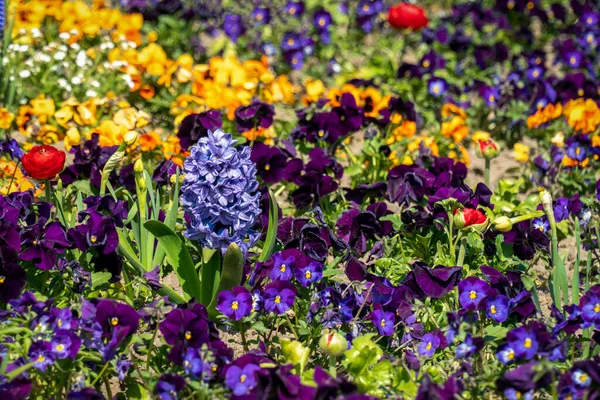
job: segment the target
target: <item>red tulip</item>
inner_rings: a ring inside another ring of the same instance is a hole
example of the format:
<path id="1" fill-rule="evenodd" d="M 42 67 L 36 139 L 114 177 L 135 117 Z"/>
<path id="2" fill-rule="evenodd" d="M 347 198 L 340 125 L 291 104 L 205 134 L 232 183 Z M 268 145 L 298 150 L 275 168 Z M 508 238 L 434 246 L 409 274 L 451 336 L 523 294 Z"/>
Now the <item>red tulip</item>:
<path id="1" fill-rule="evenodd" d="M 403 29 L 409 29 L 418 30 L 427 26 L 429 21 L 423 9 L 415 5 L 404 3 L 402 3 L 390 8 L 388 16 L 388 21 L 392 27 Z"/>
<path id="2" fill-rule="evenodd" d="M 26 154 L 22 158 L 22 163 L 25 170 L 29 176 L 39 180 L 52 179 L 63 170 L 66 158 L 65 152 L 44 144 L 43 146 L 35 146 Z"/>

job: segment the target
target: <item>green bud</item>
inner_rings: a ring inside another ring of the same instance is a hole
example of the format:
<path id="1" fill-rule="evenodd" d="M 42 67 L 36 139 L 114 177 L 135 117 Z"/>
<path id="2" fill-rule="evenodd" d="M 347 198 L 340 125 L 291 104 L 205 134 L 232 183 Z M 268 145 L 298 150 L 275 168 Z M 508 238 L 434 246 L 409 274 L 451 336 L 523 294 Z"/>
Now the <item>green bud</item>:
<path id="1" fill-rule="evenodd" d="M 466 222 L 465 220 L 465 216 L 462 210 L 456 210 L 456 211 L 453 216 L 453 224 L 456 229 L 460 229 L 464 227 Z"/>
<path id="2" fill-rule="evenodd" d="M 500 151 L 499 145 L 493 140 L 490 139 L 485 141 L 481 140 L 477 142 L 476 147 L 476 153 L 477 157 L 486 159 L 491 160 L 499 155 Z"/>
<path id="3" fill-rule="evenodd" d="M 299 365 L 302 370 L 308 361 L 310 350 L 308 347 L 303 346 L 300 342 L 295 340 L 291 341 L 287 339 L 281 339 L 280 342 L 283 355 L 285 358 L 287 363 L 290 363 L 294 365 Z"/>
<path id="4" fill-rule="evenodd" d="M 138 133 L 135 131 L 130 131 L 126 133 L 123 138 L 123 143 L 128 147 L 136 143 L 136 142 L 138 138 Z"/>
<path id="5" fill-rule="evenodd" d="M 506 216 L 500 216 L 496 218 L 495 218 L 493 222 L 493 227 L 497 230 L 501 232 L 507 232 L 511 230 L 513 225 L 510 218 Z"/>
<path id="6" fill-rule="evenodd" d="M 322 351 L 326 354 L 332 356 L 340 356 L 346 351 L 348 347 L 348 343 L 345 337 L 336 331 L 325 331 L 322 335 L 319 342 L 319 346 Z"/>
<path id="7" fill-rule="evenodd" d="M 134 172 L 137 173 L 142 173 L 144 170 L 143 162 L 141 158 L 137 160 L 136 160 L 134 164 Z"/>
<path id="8" fill-rule="evenodd" d="M 552 202 L 552 197 L 550 193 L 546 190 L 542 190 L 539 195 L 541 203 L 542 203 L 543 207 L 547 214 L 548 213 L 553 212 Z"/>

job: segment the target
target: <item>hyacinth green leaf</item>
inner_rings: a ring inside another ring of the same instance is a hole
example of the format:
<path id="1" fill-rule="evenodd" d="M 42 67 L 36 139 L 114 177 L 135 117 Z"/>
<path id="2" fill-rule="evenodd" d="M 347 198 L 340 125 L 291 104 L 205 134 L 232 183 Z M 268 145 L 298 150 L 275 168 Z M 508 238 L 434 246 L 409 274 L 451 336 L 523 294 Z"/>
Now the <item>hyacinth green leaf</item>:
<path id="1" fill-rule="evenodd" d="M 202 295 L 199 299 L 201 304 L 208 306 L 212 300 L 214 291 L 215 291 L 219 281 L 221 272 L 221 264 L 222 258 L 220 249 L 212 249 L 204 248 L 202 251 L 202 255 L 203 263 L 201 271 L 201 275 Z"/>
<path id="2" fill-rule="evenodd" d="M 279 213 L 279 209 L 278 204 L 272 192 L 269 189 L 269 217 L 268 222 L 267 233 L 263 249 L 260 255 L 259 260 L 261 262 L 265 262 L 273 253 L 275 249 L 277 238 L 278 221 Z"/>
<path id="3" fill-rule="evenodd" d="M 212 320 L 218 313 L 216 309 L 217 298 L 218 294 L 225 290 L 230 290 L 235 286 L 239 286 L 242 280 L 243 274 L 244 256 L 241 250 L 237 244 L 233 243 L 227 249 L 223 258 L 221 274 L 218 284 L 214 292 L 208 309 L 209 316 Z"/>
<path id="4" fill-rule="evenodd" d="M 166 255 L 167 261 L 173 268 L 179 280 L 181 286 L 184 292 L 185 299 L 188 300 L 193 297 L 200 300 L 202 292 L 202 286 L 191 256 L 183 241 L 175 232 L 162 222 L 154 220 L 150 220 L 143 225 L 149 232 L 157 238 L 160 247 L 162 247 Z"/>

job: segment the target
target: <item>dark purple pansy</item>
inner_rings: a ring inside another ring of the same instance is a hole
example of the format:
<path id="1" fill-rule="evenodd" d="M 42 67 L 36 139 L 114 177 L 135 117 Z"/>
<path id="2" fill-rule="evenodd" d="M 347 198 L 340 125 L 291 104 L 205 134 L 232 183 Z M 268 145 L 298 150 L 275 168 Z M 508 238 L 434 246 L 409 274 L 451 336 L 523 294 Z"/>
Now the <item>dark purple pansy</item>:
<path id="1" fill-rule="evenodd" d="M 280 182 L 283 178 L 287 162 L 287 158 L 278 147 L 272 147 L 259 142 L 258 142 L 253 145 L 250 158 L 256 165 L 258 175 L 264 182 L 270 184 Z"/>
<path id="2" fill-rule="evenodd" d="M 418 167 L 401 165 L 390 170 L 388 176 L 388 196 L 391 201 L 406 205 L 410 204 L 411 201 L 415 202 L 419 202 L 435 180 L 435 176 L 426 170 Z"/>
<path id="3" fill-rule="evenodd" d="M 217 299 L 217 309 L 231 320 L 236 321 L 249 315 L 252 309 L 252 296 L 247 288 L 240 286 L 234 286 L 231 291 L 225 290 L 218 294 Z"/>
<path id="4" fill-rule="evenodd" d="M 85 252 L 91 248 L 103 254 L 108 254 L 115 251 L 119 242 L 115 224 L 113 218 L 101 214 L 97 212 L 91 211 L 85 224 L 79 225 L 69 230 L 69 236 L 79 250 Z"/>
<path id="5" fill-rule="evenodd" d="M 24 269 L 19 265 L 16 251 L 13 250 L 7 247 L 0 247 L 0 303 L 6 304 L 11 300 L 16 299 L 19 295 L 26 283 L 26 274 Z"/>
<path id="6" fill-rule="evenodd" d="M 424 263 L 420 262 L 415 262 L 413 266 L 414 279 L 419 288 L 427 297 L 440 298 L 446 295 L 456 285 L 462 274 L 462 267 L 450 267 L 438 266 L 431 268 Z"/>
<path id="7" fill-rule="evenodd" d="M 32 261 L 36 267 L 42 270 L 49 270 L 56 267 L 57 253 L 62 254 L 66 248 L 70 248 L 71 244 L 67 238 L 64 228 L 60 222 L 52 222 L 46 225 L 44 219 L 40 219 L 37 223 L 24 227 L 21 234 L 22 244 L 23 249 L 19 255 L 20 259 L 26 261 Z"/>
<path id="8" fill-rule="evenodd" d="M 235 116 L 236 127 L 239 132 L 243 132 L 258 128 L 259 127 L 268 128 L 272 125 L 274 116 L 274 108 L 272 105 L 256 100 L 248 106 L 242 106 L 236 109 Z"/>
<path id="9" fill-rule="evenodd" d="M 188 115 L 182 121 L 178 131 L 177 136 L 180 140 L 180 144 L 183 149 L 186 150 L 197 142 L 200 138 L 208 136 L 208 131 L 214 131 L 222 127 L 222 115 L 220 110 L 209 110 L 201 113 Z"/>

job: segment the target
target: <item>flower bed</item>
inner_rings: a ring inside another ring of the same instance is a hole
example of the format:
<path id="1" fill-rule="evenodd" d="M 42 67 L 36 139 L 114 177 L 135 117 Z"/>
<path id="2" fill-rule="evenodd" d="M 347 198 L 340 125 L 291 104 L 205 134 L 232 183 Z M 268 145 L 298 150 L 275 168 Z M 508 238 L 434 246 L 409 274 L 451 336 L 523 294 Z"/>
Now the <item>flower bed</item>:
<path id="1" fill-rule="evenodd" d="M 84 1 L 0 0 L 0 392 L 0 399 L 239 399 L 359 399 L 600 398 L 600 279 L 598 274 L 600 117 L 597 60 L 599 5 L 594 2 L 507 1 L 394 4 L 380 0 L 332 2 L 287 1 L 253 2 L 162 0 Z"/>

